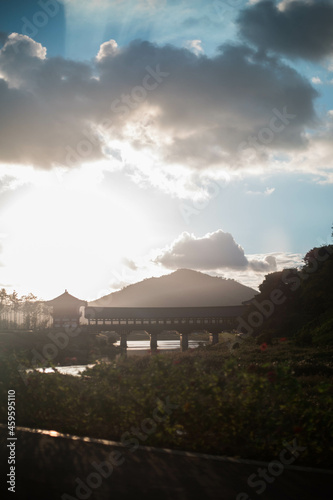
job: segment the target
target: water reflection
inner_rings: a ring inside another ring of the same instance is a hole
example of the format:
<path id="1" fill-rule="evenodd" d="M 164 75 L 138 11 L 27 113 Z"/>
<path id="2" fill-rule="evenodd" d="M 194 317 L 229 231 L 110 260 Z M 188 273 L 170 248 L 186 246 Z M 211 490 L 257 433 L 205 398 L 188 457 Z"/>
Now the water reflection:
<path id="1" fill-rule="evenodd" d="M 52 367 L 42 368 L 37 368 L 37 371 L 44 373 L 54 373 L 56 371 L 62 374 L 76 376 L 80 375 L 86 368 L 90 368 L 94 366 L 94 364 L 90 364 L 86 365 L 57 366 L 54 370 Z M 127 356 L 150 354 L 150 340 L 127 340 L 127 348 L 126 352 Z M 168 352 L 169 351 L 175 352 L 180 350 L 180 345 L 179 340 L 175 339 L 176 340 L 158 340 L 158 351 Z M 189 348 L 195 348 L 201 345 L 207 345 L 208 342 L 203 340 L 189 340 Z M 113 345 L 120 346 L 120 340 Z M 108 362 L 107 358 L 99 361 Z M 34 371 L 32 370 L 27 370 L 27 373 Z"/>
<path id="2" fill-rule="evenodd" d="M 132 354 L 136 351 L 140 352 L 144 351 L 149 354 L 150 350 L 150 340 L 127 340 L 127 351 L 132 353 Z M 173 340 L 158 340 L 158 344 L 157 349 L 160 351 L 166 351 L 173 350 L 171 351 L 180 350 L 180 342 L 178 338 Z M 195 348 L 201 345 L 205 345 L 209 342 L 201 340 L 189 340 L 189 348 Z M 113 345 L 120 346 L 120 341 L 118 341 Z"/>
<path id="3" fill-rule="evenodd" d="M 84 370 L 88 368 L 92 368 L 95 364 L 90 364 L 88 365 L 80 365 L 60 366 L 56 366 L 55 369 L 51 367 L 41 368 L 36 368 L 36 372 L 37 371 L 41 373 L 55 373 L 55 370 L 56 371 L 62 374 L 68 375 L 72 375 L 76 376 L 81 374 Z M 33 371 L 34 370 L 31 369 L 27 370 L 27 374 L 28 373 Z"/>

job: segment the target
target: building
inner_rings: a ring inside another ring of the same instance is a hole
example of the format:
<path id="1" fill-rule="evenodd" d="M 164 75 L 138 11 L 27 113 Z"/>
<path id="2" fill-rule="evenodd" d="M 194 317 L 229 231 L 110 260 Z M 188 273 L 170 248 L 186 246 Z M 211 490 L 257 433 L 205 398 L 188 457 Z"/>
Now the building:
<path id="1" fill-rule="evenodd" d="M 79 325 L 80 321 L 81 314 L 80 309 L 81 306 L 87 306 L 87 301 L 81 300 L 69 294 L 66 289 L 63 294 L 57 297 L 52 300 L 44 302 L 46 303 L 44 304 L 53 308 L 51 313 L 53 318 L 53 327 L 59 328 L 70 327 L 75 327 Z"/>

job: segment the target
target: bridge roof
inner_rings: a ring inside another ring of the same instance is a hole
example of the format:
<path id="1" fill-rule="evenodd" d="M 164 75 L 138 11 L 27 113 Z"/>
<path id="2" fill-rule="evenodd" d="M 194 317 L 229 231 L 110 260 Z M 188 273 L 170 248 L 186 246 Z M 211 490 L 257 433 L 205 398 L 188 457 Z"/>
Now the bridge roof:
<path id="1" fill-rule="evenodd" d="M 89 306 L 85 308 L 85 318 L 94 317 L 109 319 L 145 319 L 152 318 L 156 319 L 179 318 L 198 318 L 221 317 L 236 317 L 243 314 L 247 307 L 243 305 L 238 305 L 234 306 L 228 306 L 184 307 L 97 307 Z"/>

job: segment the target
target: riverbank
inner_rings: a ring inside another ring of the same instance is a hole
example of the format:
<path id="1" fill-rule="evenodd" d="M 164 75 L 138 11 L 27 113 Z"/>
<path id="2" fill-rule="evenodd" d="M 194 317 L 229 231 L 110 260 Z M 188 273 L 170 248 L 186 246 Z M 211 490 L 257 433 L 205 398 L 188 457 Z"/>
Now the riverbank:
<path id="1" fill-rule="evenodd" d="M 66 333 L 57 329 L 49 329 L 44 331 L 36 332 L 27 330 L 5 331 L 0 331 L 0 351 L 9 355 L 14 354 L 21 359 L 21 365 L 29 368 L 58 366 L 76 363 L 82 365 L 97 362 L 106 358 L 113 359 L 120 354 L 120 336 L 114 332 L 108 332 L 95 335 L 85 330 Z M 128 347 L 127 351 L 130 356 L 137 350 L 137 354 L 148 354 L 150 350 L 150 338 L 147 332 L 134 331 L 129 334 L 127 343 Z M 158 351 L 173 350 L 180 350 L 180 335 L 175 332 L 161 332 L 158 336 Z M 209 343 L 209 334 L 201 332 L 189 334 L 189 347 L 196 347 L 200 344 Z M 224 338 L 224 334 L 220 334 L 220 341 Z"/>
<path id="2" fill-rule="evenodd" d="M 276 346 L 246 342 L 241 343 L 239 348 L 231 349 L 225 344 L 194 349 L 184 353 L 172 353 L 120 359 L 115 363 L 98 365 L 77 377 L 33 372 L 26 381 L 19 375 L 14 361 L 7 360 L 2 366 L 1 407 L 0 411 L 1 421 L 5 421 L 5 396 L 8 389 L 15 389 L 17 396 L 17 425 L 41 428 L 79 435 L 147 445 L 246 458 L 269 460 L 276 458 L 287 443 L 296 440 L 302 451 L 298 458 L 298 463 L 312 466 L 333 467 L 332 431 L 333 427 L 332 403 L 333 399 L 332 375 L 333 371 L 332 348 L 300 348 L 282 339 Z"/>

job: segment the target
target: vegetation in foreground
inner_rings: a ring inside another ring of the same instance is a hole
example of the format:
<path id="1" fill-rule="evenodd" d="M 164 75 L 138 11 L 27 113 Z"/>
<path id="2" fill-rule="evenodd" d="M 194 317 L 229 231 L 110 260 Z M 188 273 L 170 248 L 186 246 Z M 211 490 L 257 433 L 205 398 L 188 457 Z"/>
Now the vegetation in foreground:
<path id="1" fill-rule="evenodd" d="M 6 394 L 8 389 L 16 390 L 17 425 L 49 429 L 80 435 L 124 441 L 129 446 L 140 444 L 247 458 L 272 460 L 277 457 L 287 442 L 295 440 L 306 449 L 297 459 L 297 463 L 328 468 L 333 467 L 333 406 L 332 361 L 333 347 L 300 347 L 282 339 L 277 345 L 257 344 L 250 340 L 242 343 L 241 347 L 231 351 L 223 344 L 181 353 L 128 358 L 123 358 L 112 364 L 99 364 L 79 377 L 32 372 L 26 384 L 17 370 L 19 360 L 2 356 L 0 372 L 0 421 L 6 423 Z M 172 405 L 168 410 L 164 405 L 167 401 Z"/>

